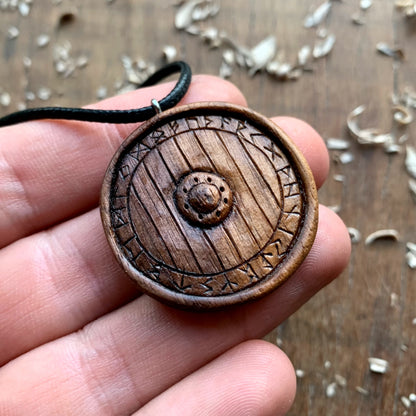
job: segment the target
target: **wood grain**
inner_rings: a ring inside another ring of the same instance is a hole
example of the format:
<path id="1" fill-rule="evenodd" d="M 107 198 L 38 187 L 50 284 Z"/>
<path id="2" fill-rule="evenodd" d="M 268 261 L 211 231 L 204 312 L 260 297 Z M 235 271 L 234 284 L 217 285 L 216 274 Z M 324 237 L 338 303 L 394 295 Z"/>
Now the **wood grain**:
<path id="1" fill-rule="evenodd" d="M 291 415 L 400 415 L 407 409 L 409 415 L 415 415 L 415 408 L 405 409 L 399 398 L 415 391 L 416 331 L 412 321 L 416 316 L 416 277 L 404 262 L 405 243 L 416 239 L 416 209 L 407 188 L 407 175 L 404 169 L 404 155 L 387 156 L 381 148 L 363 147 L 352 142 L 351 147 L 355 160 L 349 165 L 332 164 L 329 180 L 320 192 L 320 202 L 330 205 L 340 205 L 340 215 L 348 225 L 358 228 L 365 236 L 379 228 L 396 228 L 401 234 L 400 243 L 378 242 L 372 246 L 355 245 L 348 270 L 266 338 L 273 342 L 279 342 L 297 367 L 306 373 L 298 381 L 298 391 Z M 160 63 L 162 46 L 172 44 L 178 48 L 180 57 L 188 61 L 195 72 L 217 74 L 222 52 L 208 47 L 197 38 L 173 29 L 174 8 L 167 2 L 160 0 L 117 0 L 107 7 L 102 0 L 75 0 L 56 7 L 35 4 L 29 17 L 23 19 L 16 13 L 1 13 L 2 63 L 0 67 L 0 85 L 12 94 L 12 105 L 7 109 L 0 109 L 3 114 L 16 108 L 17 103 L 24 100 L 24 91 L 37 91 L 40 86 L 50 86 L 54 94 L 48 104 L 78 106 L 94 101 L 97 88 L 104 84 L 112 95 L 114 82 L 124 78 L 120 58 L 124 54 Z M 391 0 L 378 0 L 365 14 L 366 24 L 358 27 L 351 23 L 350 16 L 358 10 L 358 2 L 334 2 L 326 27 L 338 37 L 330 57 L 313 62 L 313 72 L 305 73 L 298 81 L 281 83 L 264 74 L 249 77 L 245 71 L 237 69 L 230 78 L 244 92 L 252 108 L 268 116 L 283 114 L 301 118 L 312 124 L 324 137 L 348 137 L 345 128 L 346 117 L 351 110 L 362 103 L 369 107 L 362 118 L 362 126 L 376 126 L 388 132 L 392 126 L 390 96 L 403 90 L 406 85 L 415 86 L 416 32 L 414 22 L 407 21 L 395 11 Z M 270 34 L 276 35 L 280 51 L 292 62 L 300 47 L 315 40 L 315 31 L 302 28 L 302 21 L 308 11 L 321 2 L 270 0 L 222 0 L 220 13 L 208 23 L 225 31 L 242 45 L 252 46 Z M 52 64 L 52 47 L 40 49 L 35 46 L 36 36 L 46 32 L 52 36 L 51 45 L 70 39 L 73 56 L 85 52 L 90 58 L 90 64 L 66 80 L 57 76 Z M 376 53 L 375 44 L 381 41 L 404 48 L 406 59 L 399 63 Z M 370 373 L 367 361 L 368 356 L 378 356 L 390 362 L 390 372 L 381 376 Z M 334 397 L 326 398 L 325 388 L 334 381 L 336 373 L 346 378 L 347 387 L 338 386 Z M 57 25 L 61 13 L 73 7 L 79 10 L 74 22 L 63 27 Z M 12 41 L 6 40 L 6 30 L 11 24 L 20 28 L 20 36 Z M 416 128 L 414 123 L 408 127 L 409 143 L 415 145 Z M 21 62 L 24 55 L 32 58 L 32 68 L 26 72 Z M 346 176 L 344 183 L 335 182 L 332 177 L 336 172 Z M 358 385 L 369 391 L 367 396 L 355 391 Z M 45 105 L 37 98 L 30 106 Z"/>
<path id="2" fill-rule="evenodd" d="M 126 139 L 112 160 L 105 176 L 101 198 L 101 210 L 105 232 L 119 262 L 129 275 L 146 293 L 170 304 L 190 308 L 207 309 L 223 307 L 253 300 L 270 292 L 287 279 L 299 266 L 311 248 L 317 228 L 317 196 L 312 174 L 303 157 L 287 136 L 266 118 L 246 108 L 222 103 L 198 103 L 174 108 L 159 114 L 141 126 Z M 192 157 L 193 149 L 198 149 L 198 157 Z"/>

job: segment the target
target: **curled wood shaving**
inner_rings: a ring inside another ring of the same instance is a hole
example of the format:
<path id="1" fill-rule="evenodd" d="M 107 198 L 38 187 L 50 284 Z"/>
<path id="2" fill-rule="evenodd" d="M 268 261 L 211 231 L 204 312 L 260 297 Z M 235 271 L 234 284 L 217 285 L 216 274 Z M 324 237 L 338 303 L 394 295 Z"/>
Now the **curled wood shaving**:
<path id="1" fill-rule="evenodd" d="M 370 370 L 371 371 L 375 373 L 381 374 L 385 374 L 388 370 L 389 366 L 389 364 L 386 360 L 379 358 L 373 357 L 369 357 L 368 359 Z"/>
<path id="2" fill-rule="evenodd" d="M 330 1 L 326 1 L 323 3 L 314 10 L 311 14 L 307 15 L 305 19 L 304 20 L 304 26 L 305 28 L 309 28 L 317 26 L 321 24 L 326 18 L 331 10 L 332 4 Z"/>
<path id="3" fill-rule="evenodd" d="M 408 242 L 406 245 L 407 252 L 406 255 L 406 259 L 408 266 L 412 269 L 416 269 L 416 243 Z"/>
<path id="4" fill-rule="evenodd" d="M 363 104 L 357 107 L 348 115 L 347 122 L 348 129 L 351 135 L 357 139 L 358 143 L 363 144 L 384 144 L 389 141 L 391 142 L 392 138 L 391 133 L 382 134 L 379 129 L 373 128 L 361 129 L 358 124 L 358 117 L 364 112 L 366 108 Z"/>
<path id="5" fill-rule="evenodd" d="M 219 5 L 215 3 L 211 0 L 190 0 L 184 2 L 179 8 L 175 16 L 175 27 L 179 30 L 188 30 L 193 27 L 194 22 L 205 20 L 210 17 L 216 15 L 219 11 Z"/>
<path id="6" fill-rule="evenodd" d="M 332 34 L 327 36 L 324 40 L 320 41 L 317 42 L 314 47 L 312 53 L 314 58 L 316 59 L 321 58 L 329 54 L 333 48 L 333 47 L 335 43 L 336 39 L 335 35 Z"/>
<path id="7" fill-rule="evenodd" d="M 375 242 L 376 240 L 381 239 L 392 239 L 396 241 L 399 241 L 400 236 L 397 230 L 391 229 L 383 229 L 374 232 L 367 236 L 366 240 L 365 241 L 365 245 L 369 245 Z"/>
<path id="8" fill-rule="evenodd" d="M 348 232 L 350 236 L 351 240 L 352 243 L 355 244 L 359 243 L 361 240 L 361 232 L 357 229 L 352 227 L 348 227 Z"/>
<path id="9" fill-rule="evenodd" d="M 175 16 L 175 27 L 179 30 L 185 29 L 189 27 L 193 23 L 193 19 L 192 15 L 195 7 L 205 0 L 190 0 L 192 1 L 187 1 L 182 4 L 179 8 Z"/>
<path id="10" fill-rule="evenodd" d="M 407 145 L 406 148 L 406 154 L 405 165 L 408 172 L 412 177 L 416 179 L 416 150 L 413 146 Z"/>
<path id="11" fill-rule="evenodd" d="M 393 107 L 394 115 L 394 120 L 398 123 L 402 125 L 406 125 L 410 124 L 413 120 L 413 115 L 410 110 L 410 109 L 404 106 L 400 105 Z"/>
<path id="12" fill-rule="evenodd" d="M 416 15 L 416 1 L 414 0 L 396 0 L 395 2 L 395 6 L 399 9 L 401 9 L 403 13 L 406 17 L 415 17 Z"/>
<path id="13" fill-rule="evenodd" d="M 379 52 L 384 55 L 391 57 L 395 59 L 404 59 L 405 55 L 402 49 L 398 47 L 392 47 L 387 44 L 387 43 L 383 42 L 379 42 L 376 46 L 378 52 Z"/>

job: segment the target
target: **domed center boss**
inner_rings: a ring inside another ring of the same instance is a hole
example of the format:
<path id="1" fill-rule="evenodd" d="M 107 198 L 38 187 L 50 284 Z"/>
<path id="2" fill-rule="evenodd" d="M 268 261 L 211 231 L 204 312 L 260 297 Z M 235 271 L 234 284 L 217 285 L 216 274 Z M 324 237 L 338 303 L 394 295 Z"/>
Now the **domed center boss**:
<path id="1" fill-rule="evenodd" d="M 174 108 L 186 92 L 191 80 L 191 70 L 185 62 L 175 62 L 159 70 L 142 85 L 151 85 L 178 71 L 182 73 L 172 92 L 158 102 L 152 99 L 152 106 L 129 110 L 102 110 L 52 107 L 29 109 L 0 118 L 0 126 L 41 118 L 80 120 L 109 123 L 130 123 L 146 121 L 124 141 L 113 158 L 106 172 L 101 193 L 101 216 L 108 241 L 122 267 L 144 292 L 164 302 L 181 308 L 214 309 L 254 300 L 272 291 L 286 280 L 300 265 L 312 246 L 316 234 L 318 209 L 317 193 L 310 169 L 300 152 L 282 130 L 266 118 L 249 109 L 225 103 L 198 103 Z"/>

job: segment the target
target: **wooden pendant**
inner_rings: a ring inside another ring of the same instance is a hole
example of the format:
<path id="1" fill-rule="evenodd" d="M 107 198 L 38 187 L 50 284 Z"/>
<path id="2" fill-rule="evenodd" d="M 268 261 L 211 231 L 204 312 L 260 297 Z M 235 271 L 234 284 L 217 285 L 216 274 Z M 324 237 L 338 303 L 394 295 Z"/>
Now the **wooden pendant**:
<path id="1" fill-rule="evenodd" d="M 286 134 L 268 119 L 249 109 L 224 103 L 199 103 L 175 108 L 159 114 L 143 124 L 127 138 L 113 158 L 105 176 L 101 197 L 101 215 L 107 239 L 122 267 L 144 292 L 166 303 L 183 308 L 203 309 L 218 308 L 253 300 L 268 293 L 286 280 L 299 266 L 311 248 L 316 233 L 318 210 L 317 194 L 313 178 L 306 161 Z"/>

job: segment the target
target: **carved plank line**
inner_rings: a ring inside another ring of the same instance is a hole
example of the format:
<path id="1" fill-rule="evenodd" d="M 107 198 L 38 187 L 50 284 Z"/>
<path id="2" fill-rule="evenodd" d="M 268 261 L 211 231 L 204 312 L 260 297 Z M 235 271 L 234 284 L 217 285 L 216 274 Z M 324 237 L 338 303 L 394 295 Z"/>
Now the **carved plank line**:
<path id="1" fill-rule="evenodd" d="M 243 140 L 237 141 L 237 145 L 241 146 L 242 151 L 241 154 L 245 155 L 247 161 L 249 165 L 257 171 L 258 175 L 257 177 L 259 185 L 259 189 L 264 189 L 261 183 L 265 184 L 267 189 L 274 200 L 277 206 L 281 209 L 281 204 L 278 200 L 274 191 L 270 183 L 266 180 L 262 171 L 259 167 Z M 281 191 L 281 187 L 279 185 L 279 191 Z M 266 155 L 264 156 L 269 160 Z M 279 182 L 277 178 L 275 179 Z"/>
<path id="2" fill-rule="evenodd" d="M 253 242 L 257 245 L 258 249 L 261 249 L 261 242 L 259 242 L 254 234 L 252 229 L 247 222 L 246 217 L 242 214 L 238 205 L 234 203 L 233 209 L 237 211 L 240 219 L 242 219 L 246 227 L 248 233 L 252 236 Z M 216 171 L 218 171 L 218 168 L 215 163 L 202 144 L 198 135 L 194 131 L 194 137 L 198 143 L 200 147 L 205 154 L 205 156 L 209 161 L 212 167 Z M 234 238 L 231 239 L 242 260 L 245 260 L 245 257 L 241 255 L 241 252 L 236 243 Z M 227 231 L 227 236 L 231 237 L 231 233 L 229 229 L 226 229 L 225 224 L 223 229 Z M 243 229 L 239 231 L 243 234 Z"/>
<path id="3" fill-rule="evenodd" d="M 274 226 L 270 221 L 267 215 L 264 211 L 261 205 L 257 199 L 252 189 L 248 183 L 246 178 L 240 168 L 235 161 L 230 153 L 230 152 L 221 135 L 216 132 L 216 135 L 221 143 L 225 151 L 228 155 L 230 159 L 235 167 L 236 171 L 237 171 L 244 182 L 248 190 L 249 191 L 262 214 L 265 220 L 266 220 L 272 230 Z"/>
<path id="4" fill-rule="evenodd" d="M 157 226 L 145 205 L 143 203 L 139 193 L 136 188 L 132 182 L 131 187 L 134 194 L 136 200 L 139 204 L 145 215 L 148 218 L 160 240 L 165 246 L 165 250 L 161 253 L 157 246 L 152 245 L 156 250 L 159 258 L 164 260 L 164 254 L 168 255 L 172 263 L 176 266 L 174 259 L 171 255 L 169 250 L 162 236 L 159 231 Z M 130 204 L 130 209 L 134 209 L 139 218 L 143 218 L 143 213 L 138 210 L 138 206 Z M 136 230 L 136 236 L 140 243 L 141 247 L 148 247 L 149 242 L 145 245 L 141 242 Z"/>
<path id="5" fill-rule="evenodd" d="M 211 250 L 212 254 L 217 258 L 218 264 L 214 263 L 212 256 L 203 249 L 204 260 L 207 261 L 209 260 L 216 269 L 219 265 L 222 271 L 225 267 L 215 248 L 215 246 L 209 238 L 204 229 L 199 229 L 199 233 L 204 237 L 203 241 L 207 244 L 206 249 Z M 164 156 L 158 147 L 157 151 L 161 161 L 165 167 L 170 177 L 175 181 L 175 176 L 166 160 Z M 176 140 L 172 140 L 175 146 L 182 157 L 183 160 L 190 170 L 192 170 L 192 166 L 191 166 L 183 153 L 181 148 L 177 145 Z"/>
<path id="6" fill-rule="evenodd" d="M 183 240 L 187 247 L 193 259 L 196 266 L 200 273 L 204 273 L 203 272 L 202 268 L 193 249 L 186 236 L 186 234 L 183 230 L 180 223 L 178 221 L 175 214 L 169 206 L 161 190 L 157 181 L 153 177 L 150 172 L 148 167 L 146 161 L 144 161 L 143 165 L 146 172 L 159 198 L 159 201 L 164 205 L 167 210 L 177 231 L 183 238 Z M 190 260 L 188 257 L 186 260 Z"/>
<path id="7" fill-rule="evenodd" d="M 219 261 L 222 266 L 222 270 L 226 270 L 228 268 L 224 265 L 223 261 L 219 255 L 220 250 L 219 247 L 215 248 L 215 244 L 213 244 L 209 236 L 207 231 L 203 230 L 204 237 L 212 249 Z M 178 145 L 176 138 L 174 140 L 175 145 L 180 153 L 184 161 L 187 165 L 192 172 L 194 168 L 188 157 L 185 153 L 181 146 Z M 240 261 L 244 261 L 233 239 L 230 239 L 229 235 L 224 227 L 218 228 L 219 229 L 223 229 L 230 242 L 233 246 L 235 250 L 239 257 Z M 201 153 L 197 160 L 200 161 L 203 156 L 213 170 L 214 168 L 211 162 L 204 151 L 200 145 Z M 194 139 L 196 138 L 194 133 Z M 217 242 L 218 247 L 218 241 L 216 238 Z"/>

